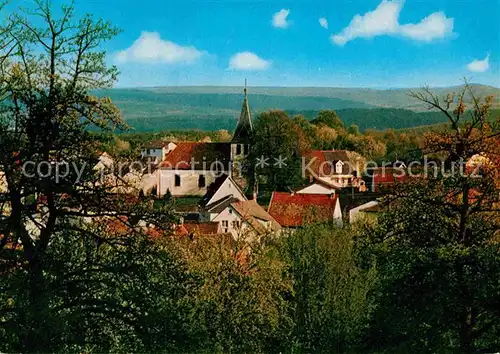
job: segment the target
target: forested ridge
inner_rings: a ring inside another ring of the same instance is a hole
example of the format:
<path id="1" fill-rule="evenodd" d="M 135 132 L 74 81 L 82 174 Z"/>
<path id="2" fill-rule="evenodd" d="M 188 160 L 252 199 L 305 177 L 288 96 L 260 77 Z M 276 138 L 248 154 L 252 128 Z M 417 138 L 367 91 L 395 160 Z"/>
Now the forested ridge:
<path id="1" fill-rule="evenodd" d="M 151 107 L 151 111 L 143 110 L 140 117 L 127 117 L 127 111 L 124 112 L 126 122 L 137 132 L 157 132 L 167 130 L 195 130 L 214 131 L 222 129 L 233 131 L 238 115 L 237 111 L 222 112 L 217 114 L 208 112 L 197 112 L 196 108 L 185 114 L 172 112 L 167 114 L 156 112 Z M 346 125 L 356 124 L 361 130 L 370 129 L 384 130 L 389 129 L 402 129 L 413 128 L 442 123 L 442 118 L 438 112 L 417 112 L 405 109 L 385 108 L 345 108 L 336 110 L 338 115 Z M 303 115 L 309 119 L 313 119 L 321 110 L 285 110 L 290 115 Z M 495 116 L 500 110 L 492 110 L 491 117 Z M 254 110 L 252 115 L 257 116 L 260 111 Z"/>
<path id="2" fill-rule="evenodd" d="M 408 94 L 411 90 L 395 90 L 392 96 L 391 91 L 355 89 L 344 89 L 350 94 L 343 94 L 342 89 L 324 88 L 249 88 L 250 107 L 254 116 L 270 109 L 281 109 L 292 115 L 300 114 L 312 119 L 322 110 L 335 110 L 346 125 L 356 124 L 362 129 L 399 129 L 439 123 L 440 119 L 438 112 L 429 112 L 425 105 L 413 106 L 414 101 L 409 98 Z M 110 97 L 123 113 L 125 121 L 139 132 L 149 132 L 165 130 L 179 130 L 198 129 L 208 131 L 213 131 L 222 129 L 233 130 L 238 116 L 242 99 L 241 89 L 218 87 L 193 87 L 181 88 L 171 87 L 167 88 L 135 89 L 112 89 L 96 91 L 97 96 Z M 498 98 L 498 89 L 479 85 L 473 86 L 476 93 L 482 97 L 491 94 Z M 369 100 L 363 101 L 363 94 L 375 96 Z M 398 98 L 392 103 L 393 96 Z M 442 88 L 436 91 L 444 92 Z"/>

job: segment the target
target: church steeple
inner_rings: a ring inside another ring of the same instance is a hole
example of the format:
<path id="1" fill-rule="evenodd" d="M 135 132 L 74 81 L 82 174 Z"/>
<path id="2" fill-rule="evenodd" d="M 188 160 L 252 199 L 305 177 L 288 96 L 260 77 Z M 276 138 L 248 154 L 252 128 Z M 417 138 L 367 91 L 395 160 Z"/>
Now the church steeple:
<path id="1" fill-rule="evenodd" d="M 232 139 L 232 143 L 249 143 L 251 138 L 252 130 L 252 123 L 250 110 L 248 102 L 246 82 L 245 78 L 244 98 L 242 108 L 240 115 L 235 132 Z"/>

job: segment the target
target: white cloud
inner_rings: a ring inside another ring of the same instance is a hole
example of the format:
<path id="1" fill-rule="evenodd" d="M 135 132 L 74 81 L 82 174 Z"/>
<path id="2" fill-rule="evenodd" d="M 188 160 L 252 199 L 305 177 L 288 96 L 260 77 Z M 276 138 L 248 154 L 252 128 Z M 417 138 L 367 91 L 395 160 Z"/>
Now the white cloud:
<path id="1" fill-rule="evenodd" d="M 339 45 L 343 45 L 351 40 L 359 37 L 364 38 L 368 38 L 384 34 L 395 33 L 398 29 L 398 19 L 402 6 L 402 2 L 390 1 L 383 0 L 376 9 L 363 15 L 358 14 L 354 16 L 349 25 L 338 34 L 332 36 L 333 42 Z"/>
<path id="2" fill-rule="evenodd" d="M 273 15 L 272 23 L 274 27 L 279 28 L 287 28 L 289 25 L 287 18 L 290 13 L 290 9 L 281 9 L 281 10 Z"/>
<path id="3" fill-rule="evenodd" d="M 261 58 L 255 54 L 247 51 L 237 53 L 230 58 L 229 68 L 235 70 L 265 70 L 270 66 L 270 62 Z"/>
<path id="4" fill-rule="evenodd" d="M 432 40 L 445 37 L 453 32 L 453 28 L 454 22 L 453 18 L 447 18 L 443 12 L 435 12 L 421 20 L 418 24 L 407 24 L 399 26 L 401 34 L 410 38 L 417 40 L 428 42 L 432 41 Z"/>
<path id="5" fill-rule="evenodd" d="M 170 41 L 161 39 L 159 32 L 142 32 L 139 38 L 128 48 L 117 53 L 115 59 L 117 63 L 135 62 L 150 63 L 192 63 L 201 57 L 204 53 L 192 46 L 182 46 Z"/>
<path id="6" fill-rule="evenodd" d="M 479 59 L 474 60 L 467 65 L 468 70 L 474 72 L 484 72 L 488 70 L 489 68 L 489 55 L 488 53 L 484 60 L 477 60 Z"/>
<path id="7" fill-rule="evenodd" d="M 435 39 L 444 37 L 450 35 L 453 31 L 453 18 L 447 18 L 445 14 L 441 12 L 435 12 L 426 17 L 416 24 L 399 24 L 399 15 L 403 7 L 404 0 L 382 0 L 375 10 L 368 12 L 363 15 L 358 14 L 354 16 L 350 23 L 339 33 L 331 36 L 331 40 L 338 45 L 344 45 L 349 41 L 358 38 L 370 38 L 381 35 L 398 35 L 410 38 L 414 40 L 429 42 Z"/>
<path id="8" fill-rule="evenodd" d="M 319 18 L 319 22 L 320 26 L 326 29 L 328 29 L 328 22 L 326 18 Z"/>

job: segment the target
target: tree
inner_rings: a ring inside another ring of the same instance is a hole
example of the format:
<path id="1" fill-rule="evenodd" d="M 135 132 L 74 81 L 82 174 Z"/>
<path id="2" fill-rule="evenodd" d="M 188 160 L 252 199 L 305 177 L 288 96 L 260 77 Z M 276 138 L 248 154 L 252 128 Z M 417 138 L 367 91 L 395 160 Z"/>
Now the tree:
<path id="1" fill-rule="evenodd" d="M 89 128 L 108 130 L 125 127 L 119 111 L 108 98 L 91 96 L 90 91 L 112 86 L 117 76 L 117 69 L 106 65 L 105 52 L 100 50 L 102 42 L 115 36 L 119 31 L 109 23 L 87 16 L 75 21 L 73 6 L 63 6 L 60 12 L 54 11 L 46 1 L 38 0 L 34 12 L 20 10 L 12 16 L 0 32 L 1 57 L 0 62 L 0 142 L 0 170 L 5 174 L 6 190 L 0 190 L 0 260 L 9 265 L 11 274 L 4 288 L 11 295 L 14 306 L 1 304 L 0 327 L 9 340 L 2 343 L 18 343 L 6 350 L 37 352 L 58 350 L 71 343 L 95 342 L 100 330 L 115 335 L 120 331 L 112 322 L 103 328 L 106 321 L 85 322 L 90 326 L 96 325 L 94 334 L 75 339 L 75 333 L 59 336 L 60 331 L 69 331 L 74 327 L 63 328 L 68 322 L 57 322 L 58 315 L 65 319 L 80 318 L 83 310 L 87 321 L 111 312 L 121 317 L 121 323 L 129 323 L 130 315 L 119 309 L 119 301 L 104 302 L 95 297 L 88 298 L 85 306 L 63 300 L 76 295 L 85 284 L 99 287 L 99 279 L 119 279 L 124 274 L 102 264 L 95 271 L 101 275 L 95 279 L 83 278 L 80 284 L 64 288 L 52 287 L 62 283 L 73 263 L 73 254 L 57 251 L 62 239 L 70 249 L 81 249 L 79 242 L 86 244 L 104 237 L 94 229 L 95 221 L 113 219 L 135 230 L 133 222 L 139 218 L 167 230 L 172 220 L 168 208 L 155 212 L 147 199 L 138 201 L 113 193 L 115 186 L 103 182 L 93 169 L 97 159 L 95 134 L 89 133 Z M 63 267 L 60 272 L 53 271 L 56 264 Z M 123 258 L 123 264 L 133 266 L 127 258 Z M 24 291 L 15 292 L 21 283 Z"/>
<path id="2" fill-rule="evenodd" d="M 223 129 L 218 131 L 217 132 L 216 138 L 219 143 L 220 142 L 227 142 L 231 141 L 232 136 L 227 130 Z"/>
<path id="3" fill-rule="evenodd" d="M 354 150 L 367 158 L 373 160 L 384 157 L 386 154 L 386 145 L 382 142 L 378 140 L 374 137 L 370 135 L 365 135 L 361 136 L 355 137 L 351 140 L 354 146 Z"/>
<path id="4" fill-rule="evenodd" d="M 500 288 L 498 281 L 500 274 L 500 247 L 498 240 L 500 225 L 499 175 L 500 131 L 497 125 L 486 122 L 492 99 L 479 100 L 467 83 L 457 95 L 448 95 L 443 102 L 427 89 L 412 96 L 439 110 L 450 122 L 450 130 L 439 134 L 431 133 L 426 136 L 425 153 L 440 152 L 448 156 L 444 171 L 431 169 L 427 174 L 402 185 L 388 201 L 395 207 L 382 217 L 379 228 L 367 234 L 368 258 L 375 256 L 381 280 L 378 295 L 379 305 L 373 326 L 371 347 L 379 347 L 394 351 L 457 351 L 461 352 L 496 351 L 500 348 L 500 323 L 499 318 Z M 472 164 L 475 156 L 483 157 L 479 165 Z M 466 100 L 472 102 L 472 110 L 466 111 Z"/>
<path id="5" fill-rule="evenodd" d="M 340 130 L 344 130 L 345 129 L 344 124 L 340 118 L 338 117 L 336 112 L 332 110 L 323 110 L 318 113 L 318 115 L 315 119 L 311 121 L 312 124 L 317 125 L 325 125 L 329 127 L 338 131 Z"/>
<path id="6" fill-rule="evenodd" d="M 336 142 L 338 135 L 336 130 L 325 125 L 322 125 L 316 128 L 316 136 L 315 147 L 321 150 L 326 150 L 335 148 Z"/>
<path id="7" fill-rule="evenodd" d="M 360 135 L 360 131 L 359 126 L 353 124 L 349 126 L 347 130 L 348 133 L 353 135 L 356 136 Z"/>
<path id="8" fill-rule="evenodd" d="M 288 300 L 291 292 L 291 281 L 286 271 L 287 264 L 278 255 L 276 246 L 266 241 L 267 235 L 259 246 L 246 241 L 244 235 L 237 241 L 227 234 L 208 237 L 196 236 L 194 240 L 187 238 L 175 241 L 187 256 L 190 273 L 199 278 L 202 285 L 192 293 L 194 325 L 197 329 L 196 336 L 193 340 L 203 351 L 216 352 L 283 352 L 290 348 L 290 334 L 293 324 L 288 311 L 290 304 Z"/>
<path id="9" fill-rule="evenodd" d="M 334 228 L 330 225 L 313 225 L 297 231 L 287 237 L 284 242 L 283 248 L 290 266 L 289 270 L 293 281 L 292 317 L 295 325 L 293 334 L 298 347 L 305 352 L 345 352 L 354 348 L 359 348 L 361 335 L 371 313 L 371 306 L 368 294 L 373 289 L 376 279 L 375 268 L 364 270 L 357 266 L 354 249 L 353 234 L 349 229 L 342 229 Z"/>
<path id="10" fill-rule="evenodd" d="M 186 265 L 177 254 L 150 241 L 148 237 L 133 229 L 128 229 L 123 223 L 103 219 L 88 229 L 92 231 L 92 237 L 82 237 L 81 233 L 69 230 L 55 234 L 44 258 L 44 283 L 37 300 L 40 306 L 36 313 L 41 316 L 38 328 L 31 328 L 31 322 L 26 320 L 31 317 L 33 309 L 30 289 L 21 284 L 30 281 L 28 273 L 16 265 L 20 260 L 14 259 L 6 264 L 8 272 L 3 274 L 0 283 L 2 306 L 2 325 L 0 329 L 2 351 L 15 352 L 26 351 L 26 344 L 34 333 L 41 342 L 38 346 L 48 352 L 86 351 L 90 352 L 125 351 L 139 351 L 170 348 L 177 350 L 188 348 L 189 321 L 182 318 L 188 316 L 188 309 L 183 302 L 189 292 L 195 292 L 197 280 L 186 271 Z"/>
<path id="11" fill-rule="evenodd" d="M 269 190 L 286 190 L 290 187 L 296 186 L 302 182 L 300 163 L 300 159 L 304 151 L 308 146 L 307 142 L 301 130 L 288 116 L 284 111 L 270 111 L 259 114 L 255 122 L 253 134 L 252 147 L 247 162 L 246 170 L 249 171 L 255 169 L 256 177 L 263 179 Z M 276 163 L 281 160 L 284 163 Z"/>

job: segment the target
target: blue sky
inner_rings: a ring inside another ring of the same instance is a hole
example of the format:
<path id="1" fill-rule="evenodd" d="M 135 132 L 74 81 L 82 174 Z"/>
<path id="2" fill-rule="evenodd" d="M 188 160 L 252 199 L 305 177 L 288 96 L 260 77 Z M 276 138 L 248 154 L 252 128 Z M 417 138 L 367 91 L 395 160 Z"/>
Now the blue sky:
<path id="1" fill-rule="evenodd" d="M 404 1 L 376 0 L 297 0 L 293 1 L 229 0 L 75 0 L 77 14 L 88 12 L 112 22 L 123 30 L 121 34 L 105 44 L 109 62 L 117 65 L 121 72 L 117 86 L 202 85 L 241 85 L 246 77 L 250 86 L 329 86 L 389 88 L 394 87 L 443 86 L 460 84 L 464 76 L 475 82 L 500 87 L 500 0 L 408 0 Z"/>

